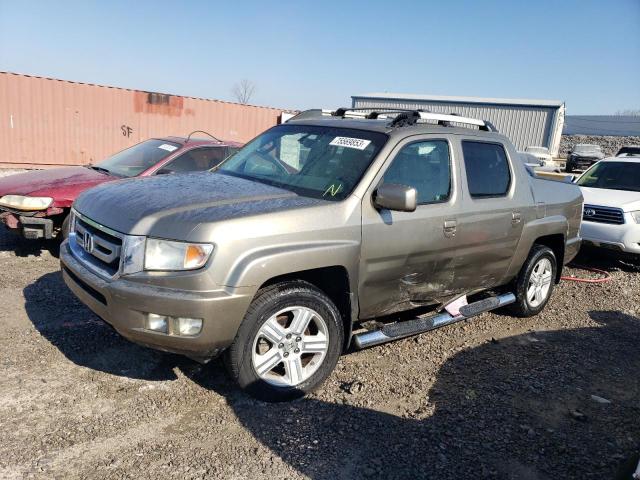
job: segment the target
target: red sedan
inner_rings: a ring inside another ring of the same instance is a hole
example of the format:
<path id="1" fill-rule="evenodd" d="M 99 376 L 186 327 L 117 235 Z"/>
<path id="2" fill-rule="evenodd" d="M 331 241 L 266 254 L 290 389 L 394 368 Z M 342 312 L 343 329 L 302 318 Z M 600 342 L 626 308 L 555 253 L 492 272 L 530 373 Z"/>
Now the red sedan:
<path id="1" fill-rule="evenodd" d="M 26 238 L 32 239 L 43 238 L 48 239 L 56 237 L 61 231 L 66 232 L 66 220 L 72 204 L 78 195 L 85 190 L 102 183 L 132 177 L 209 170 L 243 146 L 239 143 L 233 142 L 175 137 L 149 139 L 122 151 L 94 165 L 65 167 L 45 170 L 32 171 L 0 178 L 0 221 L 10 229 L 20 232 Z"/>

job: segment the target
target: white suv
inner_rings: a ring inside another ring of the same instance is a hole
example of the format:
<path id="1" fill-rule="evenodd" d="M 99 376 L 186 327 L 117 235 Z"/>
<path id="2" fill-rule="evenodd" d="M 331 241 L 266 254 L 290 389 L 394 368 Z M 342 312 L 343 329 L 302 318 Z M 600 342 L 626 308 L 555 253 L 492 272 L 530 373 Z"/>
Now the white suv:
<path id="1" fill-rule="evenodd" d="M 525 152 L 534 156 L 541 162 L 540 166 L 551 165 L 553 162 L 553 158 L 549 151 L 547 147 L 539 146 L 529 146 L 525 148 Z"/>
<path id="2" fill-rule="evenodd" d="M 636 260 L 640 260 L 640 157 L 613 157 L 602 160 L 595 164 L 575 181 L 581 188 L 584 198 L 583 222 L 581 228 L 583 243 L 631 254 Z"/>

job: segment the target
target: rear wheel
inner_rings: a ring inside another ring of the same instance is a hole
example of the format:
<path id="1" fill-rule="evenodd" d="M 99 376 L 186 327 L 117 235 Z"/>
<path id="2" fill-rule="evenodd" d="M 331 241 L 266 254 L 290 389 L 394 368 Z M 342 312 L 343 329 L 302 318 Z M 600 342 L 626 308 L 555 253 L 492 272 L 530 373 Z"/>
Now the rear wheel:
<path id="1" fill-rule="evenodd" d="M 528 317 L 536 315 L 542 311 L 548 302 L 553 291 L 557 270 L 557 261 L 554 253 L 549 247 L 542 245 L 534 245 L 515 282 L 515 288 L 516 302 L 508 307 L 512 314 L 522 317 Z"/>
<path id="2" fill-rule="evenodd" d="M 242 388 L 255 397 L 267 401 L 285 401 L 303 396 L 321 385 L 335 367 L 343 345 L 343 329 L 341 317 L 335 305 L 323 292 L 307 282 L 296 281 L 281 283 L 259 291 L 248 310 L 232 345 L 226 353 L 226 363 L 230 374 Z"/>

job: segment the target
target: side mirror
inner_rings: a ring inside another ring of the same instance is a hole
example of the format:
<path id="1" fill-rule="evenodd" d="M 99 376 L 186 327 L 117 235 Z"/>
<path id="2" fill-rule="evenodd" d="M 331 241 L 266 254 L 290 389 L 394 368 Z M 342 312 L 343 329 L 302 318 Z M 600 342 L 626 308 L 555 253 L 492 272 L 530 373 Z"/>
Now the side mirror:
<path id="1" fill-rule="evenodd" d="M 405 185 L 397 184 L 383 184 L 376 190 L 375 194 L 374 205 L 379 208 L 398 211 L 412 212 L 416 210 L 417 204 L 417 193 L 416 189 Z"/>
<path id="2" fill-rule="evenodd" d="M 161 169 L 156 172 L 156 175 L 162 175 L 171 174 L 175 173 L 175 172 L 169 169 Z"/>

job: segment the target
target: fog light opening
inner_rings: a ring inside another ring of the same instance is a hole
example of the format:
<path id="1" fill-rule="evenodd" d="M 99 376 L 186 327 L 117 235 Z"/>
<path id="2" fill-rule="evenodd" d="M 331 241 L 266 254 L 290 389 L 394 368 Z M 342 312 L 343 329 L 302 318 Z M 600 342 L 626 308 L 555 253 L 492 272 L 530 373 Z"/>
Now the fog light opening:
<path id="1" fill-rule="evenodd" d="M 175 319 L 177 326 L 176 333 L 181 336 L 193 336 L 197 335 L 201 332 L 202 326 L 202 319 L 192 318 L 179 317 Z"/>
<path id="2" fill-rule="evenodd" d="M 175 336 L 196 336 L 201 332 L 203 320 L 198 318 L 179 317 L 175 317 L 151 313 L 147 313 L 145 329 L 155 332 Z"/>
<path id="3" fill-rule="evenodd" d="M 153 331 L 166 334 L 168 333 L 168 316 L 160 315 L 152 313 L 148 313 L 146 321 L 147 325 L 146 324 L 147 329 Z"/>

